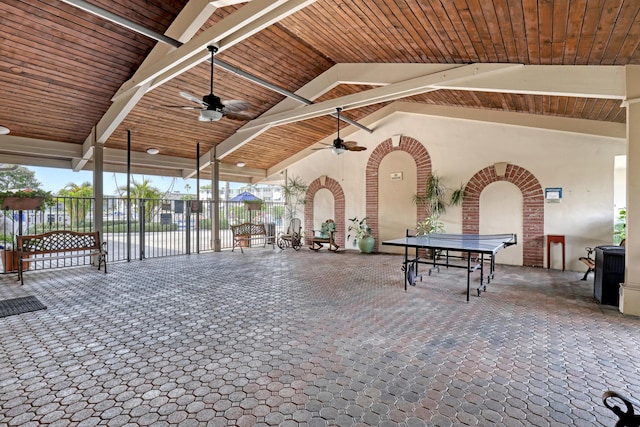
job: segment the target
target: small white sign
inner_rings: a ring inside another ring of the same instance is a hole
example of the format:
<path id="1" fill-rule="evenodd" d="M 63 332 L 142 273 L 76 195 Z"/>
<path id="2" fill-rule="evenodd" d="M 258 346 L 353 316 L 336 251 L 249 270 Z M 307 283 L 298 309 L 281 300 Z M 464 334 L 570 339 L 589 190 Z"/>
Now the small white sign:
<path id="1" fill-rule="evenodd" d="M 391 173 L 391 180 L 403 180 L 403 173 L 401 172 L 393 172 L 395 173 Z"/>

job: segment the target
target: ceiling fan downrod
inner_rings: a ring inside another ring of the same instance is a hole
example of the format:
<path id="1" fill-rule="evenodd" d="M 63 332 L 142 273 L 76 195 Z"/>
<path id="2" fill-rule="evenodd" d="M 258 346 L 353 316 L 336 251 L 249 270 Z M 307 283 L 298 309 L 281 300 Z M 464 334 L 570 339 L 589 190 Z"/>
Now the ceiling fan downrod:
<path id="1" fill-rule="evenodd" d="M 340 138 L 340 113 L 342 110 L 341 106 L 336 108 L 337 112 L 337 141 L 339 141 L 339 143 L 342 143 L 342 141 Z"/>
<path id="2" fill-rule="evenodd" d="M 210 94 L 213 95 L 213 82 L 214 74 L 213 76 L 214 70 L 214 55 L 218 50 L 217 46 L 210 45 L 206 47 L 211 53 L 211 59 L 210 80 Z"/>

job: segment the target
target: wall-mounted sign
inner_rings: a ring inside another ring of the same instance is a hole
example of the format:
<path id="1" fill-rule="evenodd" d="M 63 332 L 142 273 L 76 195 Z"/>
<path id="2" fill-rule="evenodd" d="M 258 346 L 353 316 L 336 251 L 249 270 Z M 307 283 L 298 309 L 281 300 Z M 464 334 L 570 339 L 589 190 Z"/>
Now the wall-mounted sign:
<path id="1" fill-rule="evenodd" d="M 560 202 L 562 198 L 562 188 L 545 188 L 545 198 L 547 202 Z"/>
<path id="2" fill-rule="evenodd" d="M 390 178 L 391 176 L 391 180 L 403 180 L 403 173 L 401 172 L 393 172 L 395 173 L 391 173 Z"/>
<path id="3" fill-rule="evenodd" d="M 196 200 L 191 200 L 190 203 L 190 211 L 193 213 L 201 213 L 201 205 L 200 201 Z"/>
<path id="4" fill-rule="evenodd" d="M 160 215 L 161 225 L 170 225 L 172 222 L 172 214 L 168 213 L 161 213 Z"/>

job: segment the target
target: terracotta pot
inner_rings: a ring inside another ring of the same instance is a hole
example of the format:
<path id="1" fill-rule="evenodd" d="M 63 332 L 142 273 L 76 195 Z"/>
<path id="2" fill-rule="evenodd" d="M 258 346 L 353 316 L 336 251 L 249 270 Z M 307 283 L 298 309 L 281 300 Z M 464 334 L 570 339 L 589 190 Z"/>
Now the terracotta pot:
<path id="1" fill-rule="evenodd" d="M 2 262 L 4 272 L 18 272 L 19 267 L 18 263 L 19 261 L 19 257 L 17 251 L 11 250 L 0 250 L 0 258 Z M 23 262 L 23 272 L 29 269 L 29 262 Z"/>

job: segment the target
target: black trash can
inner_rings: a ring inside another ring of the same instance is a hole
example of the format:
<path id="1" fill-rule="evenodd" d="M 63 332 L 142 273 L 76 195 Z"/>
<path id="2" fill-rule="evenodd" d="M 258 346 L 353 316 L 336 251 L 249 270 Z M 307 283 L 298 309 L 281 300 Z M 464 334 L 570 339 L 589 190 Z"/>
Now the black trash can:
<path id="1" fill-rule="evenodd" d="M 599 246 L 595 248 L 594 298 L 600 303 L 604 305 L 619 306 L 619 284 L 624 282 L 625 256 L 625 248 L 618 246 Z"/>
<path id="2" fill-rule="evenodd" d="M 274 223 L 266 223 L 265 226 L 268 238 L 267 243 L 270 244 L 274 243 L 275 239 L 276 229 L 276 224 Z"/>

